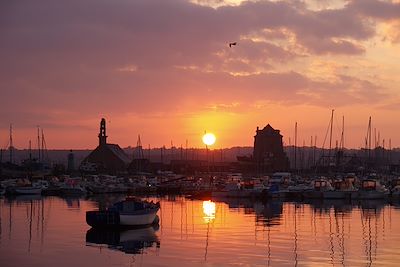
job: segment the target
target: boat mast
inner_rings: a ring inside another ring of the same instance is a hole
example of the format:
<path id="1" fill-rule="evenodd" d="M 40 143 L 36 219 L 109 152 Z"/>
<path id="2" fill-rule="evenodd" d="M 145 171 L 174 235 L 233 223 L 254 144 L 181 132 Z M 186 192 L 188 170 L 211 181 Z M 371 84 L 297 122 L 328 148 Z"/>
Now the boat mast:
<path id="1" fill-rule="evenodd" d="M 331 157 L 330 159 L 332 146 L 332 141 L 333 125 L 334 110 L 333 108 L 331 114 L 330 129 L 330 140 L 329 145 L 328 160 L 330 163 Z"/>
<path id="2" fill-rule="evenodd" d="M 342 127 L 341 142 L 341 149 L 343 152 L 344 148 L 344 116 L 342 116 Z"/>
<path id="3" fill-rule="evenodd" d="M 41 148 L 42 160 L 45 161 L 49 162 L 48 152 L 47 149 L 47 145 L 45 139 L 43 128 L 41 130 L 41 139 L 42 137 L 41 144 Z"/>
<path id="4" fill-rule="evenodd" d="M 13 135 L 12 124 L 10 124 L 9 135 L 9 157 L 10 163 L 13 163 Z"/>
<path id="5" fill-rule="evenodd" d="M 40 126 L 37 126 L 37 137 L 38 153 L 38 161 L 40 164 L 41 160 L 41 155 L 40 140 Z"/>
<path id="6" fill-rule="evenodd" d="M 295 133 L 294 148 L 294 169 L 297 170 L 297 122 L 295 122 Z"/>
<path id="7" fill-rule="evenodd" d="M 29 155 L 30 165 L 32 161 L 32 155 L 31 144 L 31 140 L 29 140 Z"/>
<path id="8" fill-rule="evenodd" d="M 369 132 L 368 148 L 368 159 L 370 159 L 371 153 L 371 138 L 372 140 L 371 136 L 372 134 L 371 119 L 371 115 L 369 118 L 368 132 Z"/>

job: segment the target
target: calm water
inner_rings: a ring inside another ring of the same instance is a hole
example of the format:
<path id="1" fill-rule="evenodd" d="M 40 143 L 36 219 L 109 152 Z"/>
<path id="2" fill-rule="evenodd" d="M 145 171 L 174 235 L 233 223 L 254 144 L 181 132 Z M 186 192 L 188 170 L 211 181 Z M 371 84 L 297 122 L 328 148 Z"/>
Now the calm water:
<path id="1" fill-rule="evenodd" d="M 311 203 L 275 202 L 264 203 L 245 201 L 209 202 L 173 197 L 159 199 L 149 198 L 161 201 L 160 220 L 159 226 L 125 231 L 100 231 L 92 229 L 85 223 L 85 212 L 118 200 L 119 196 L 103 197 L 95 199 L 65 199 L 54 197 L 26 197 L 11 199 L 0 199 L 0 266 L 170 266 L 220 266 L 224 265 L 247 266 L 400 266 L 400 203 L 371 202 L 348 203 L 340 201 L 328 201 Z"/>

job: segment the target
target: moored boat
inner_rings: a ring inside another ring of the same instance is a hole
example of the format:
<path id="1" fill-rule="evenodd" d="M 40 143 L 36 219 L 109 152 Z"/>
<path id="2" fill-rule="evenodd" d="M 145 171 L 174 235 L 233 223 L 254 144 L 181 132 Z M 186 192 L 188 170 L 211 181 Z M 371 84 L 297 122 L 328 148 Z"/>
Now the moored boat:
<path id="1" fill-rule="evenodd" d="M 400 178 L 396 178 L 398 179 L 394 179 L 391 183 L 392 184 L 391 187 L 391 197 L 394 199 L 400 199 Z"/>
<path id="2" fill-rule="evenodd" d="M 146 201 L 142 201 L 138 199 L 134 198 L 127 198 L 126 200 L 118 202 L 108 209 L 103 211 L 90 211 L 86 212 L 86 221 L 90 226 L 95 227 L 107 227 L 112 226 L 114 227 L 123 226 L 127 227 L 132 226 L 142 226 L 154 224 L 156 220 L 156 215 L 160 207 L 159 203 L 155 203 Z"/>
<path id="3" fill-rule="evenodd" d="M 81 184 L 81 178 L 79 177 L 75 178 L 69 178 L 65 180 L 64 185 L 63 183 L 60 187 L 60 194 L 63 196 L 81 196 L 85 194 L 86 194 L 86 190 Z"/>
<path id="4" fill-rule="evenodd" d="M 324 199 L 350 199 L 356 195 L 357 194 L 357 190 L 356 189 L 353 185 L 352 181 L 346 180 L 338 180 L 333 182 L 333 186 L 334 190 L 330 190 L 323 192 L 323 195 Z"/>
<path id="5" fill-rule="evenodd" d="M 361 187 L 358 191 L 358 192 L 354 197 L 354 198 L 359 199 L 383 199 L 389 196 L 390 193 L 388 189 L 377 180 L 373 179 L 366 179 L 362 181 Z"/>
<path id="6" fill-rule="evenodd" d="M 314 180 L 313 183 L 313 189 L 309 190 L 303 192 L 303 197 L 306 199 L 321 199 L 324 197 L 324 193 L 328 191 L 333 191 L 333 188 L 329 181 L 326 181 L 328 180 L 321 178 L 323 179 Z"/>
<path id="7" fill-rule="evenodd" d="M 19 186 L 14 188 L 16 194 L 25 195 L 32 195 L 41 194 L 43 187 L 39 185 L 29 185 L 27 186 Z"/>

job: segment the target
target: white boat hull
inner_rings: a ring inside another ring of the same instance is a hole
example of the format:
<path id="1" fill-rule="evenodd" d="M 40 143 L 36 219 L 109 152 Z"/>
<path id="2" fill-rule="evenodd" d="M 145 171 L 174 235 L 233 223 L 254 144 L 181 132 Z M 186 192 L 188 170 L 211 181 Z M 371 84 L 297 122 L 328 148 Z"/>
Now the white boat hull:
<path id="1" fill-rule="evenodd" d="M 120 216 L 120 225 L 131 226 L 149 225 L 153 223 L 156 217 L 156 215 L 157 211 L 154 212 L 145 214 L 136 215 L 122 214 L 118 215 Z"/>
<path id="2" fill-rule="evenodd" d="M 32 195 L 41 194 L 42 190 L 42 187 L 17 187 L 16 186 L 15 191 L 17 194 L 26 195 Z"/>

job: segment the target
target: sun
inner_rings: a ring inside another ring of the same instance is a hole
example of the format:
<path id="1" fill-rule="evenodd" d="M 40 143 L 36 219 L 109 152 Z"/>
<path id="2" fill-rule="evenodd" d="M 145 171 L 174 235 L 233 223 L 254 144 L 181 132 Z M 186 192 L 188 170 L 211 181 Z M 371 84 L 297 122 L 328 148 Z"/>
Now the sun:
<path id="1" fill-rule="evenodd" d="M 203 143 L 207 145 L 208 146 L 210 146 L 214 144 L 216 140 L 216 136 L 212 133 L 207 133 L 203 135 L 202 139 Z"/>

